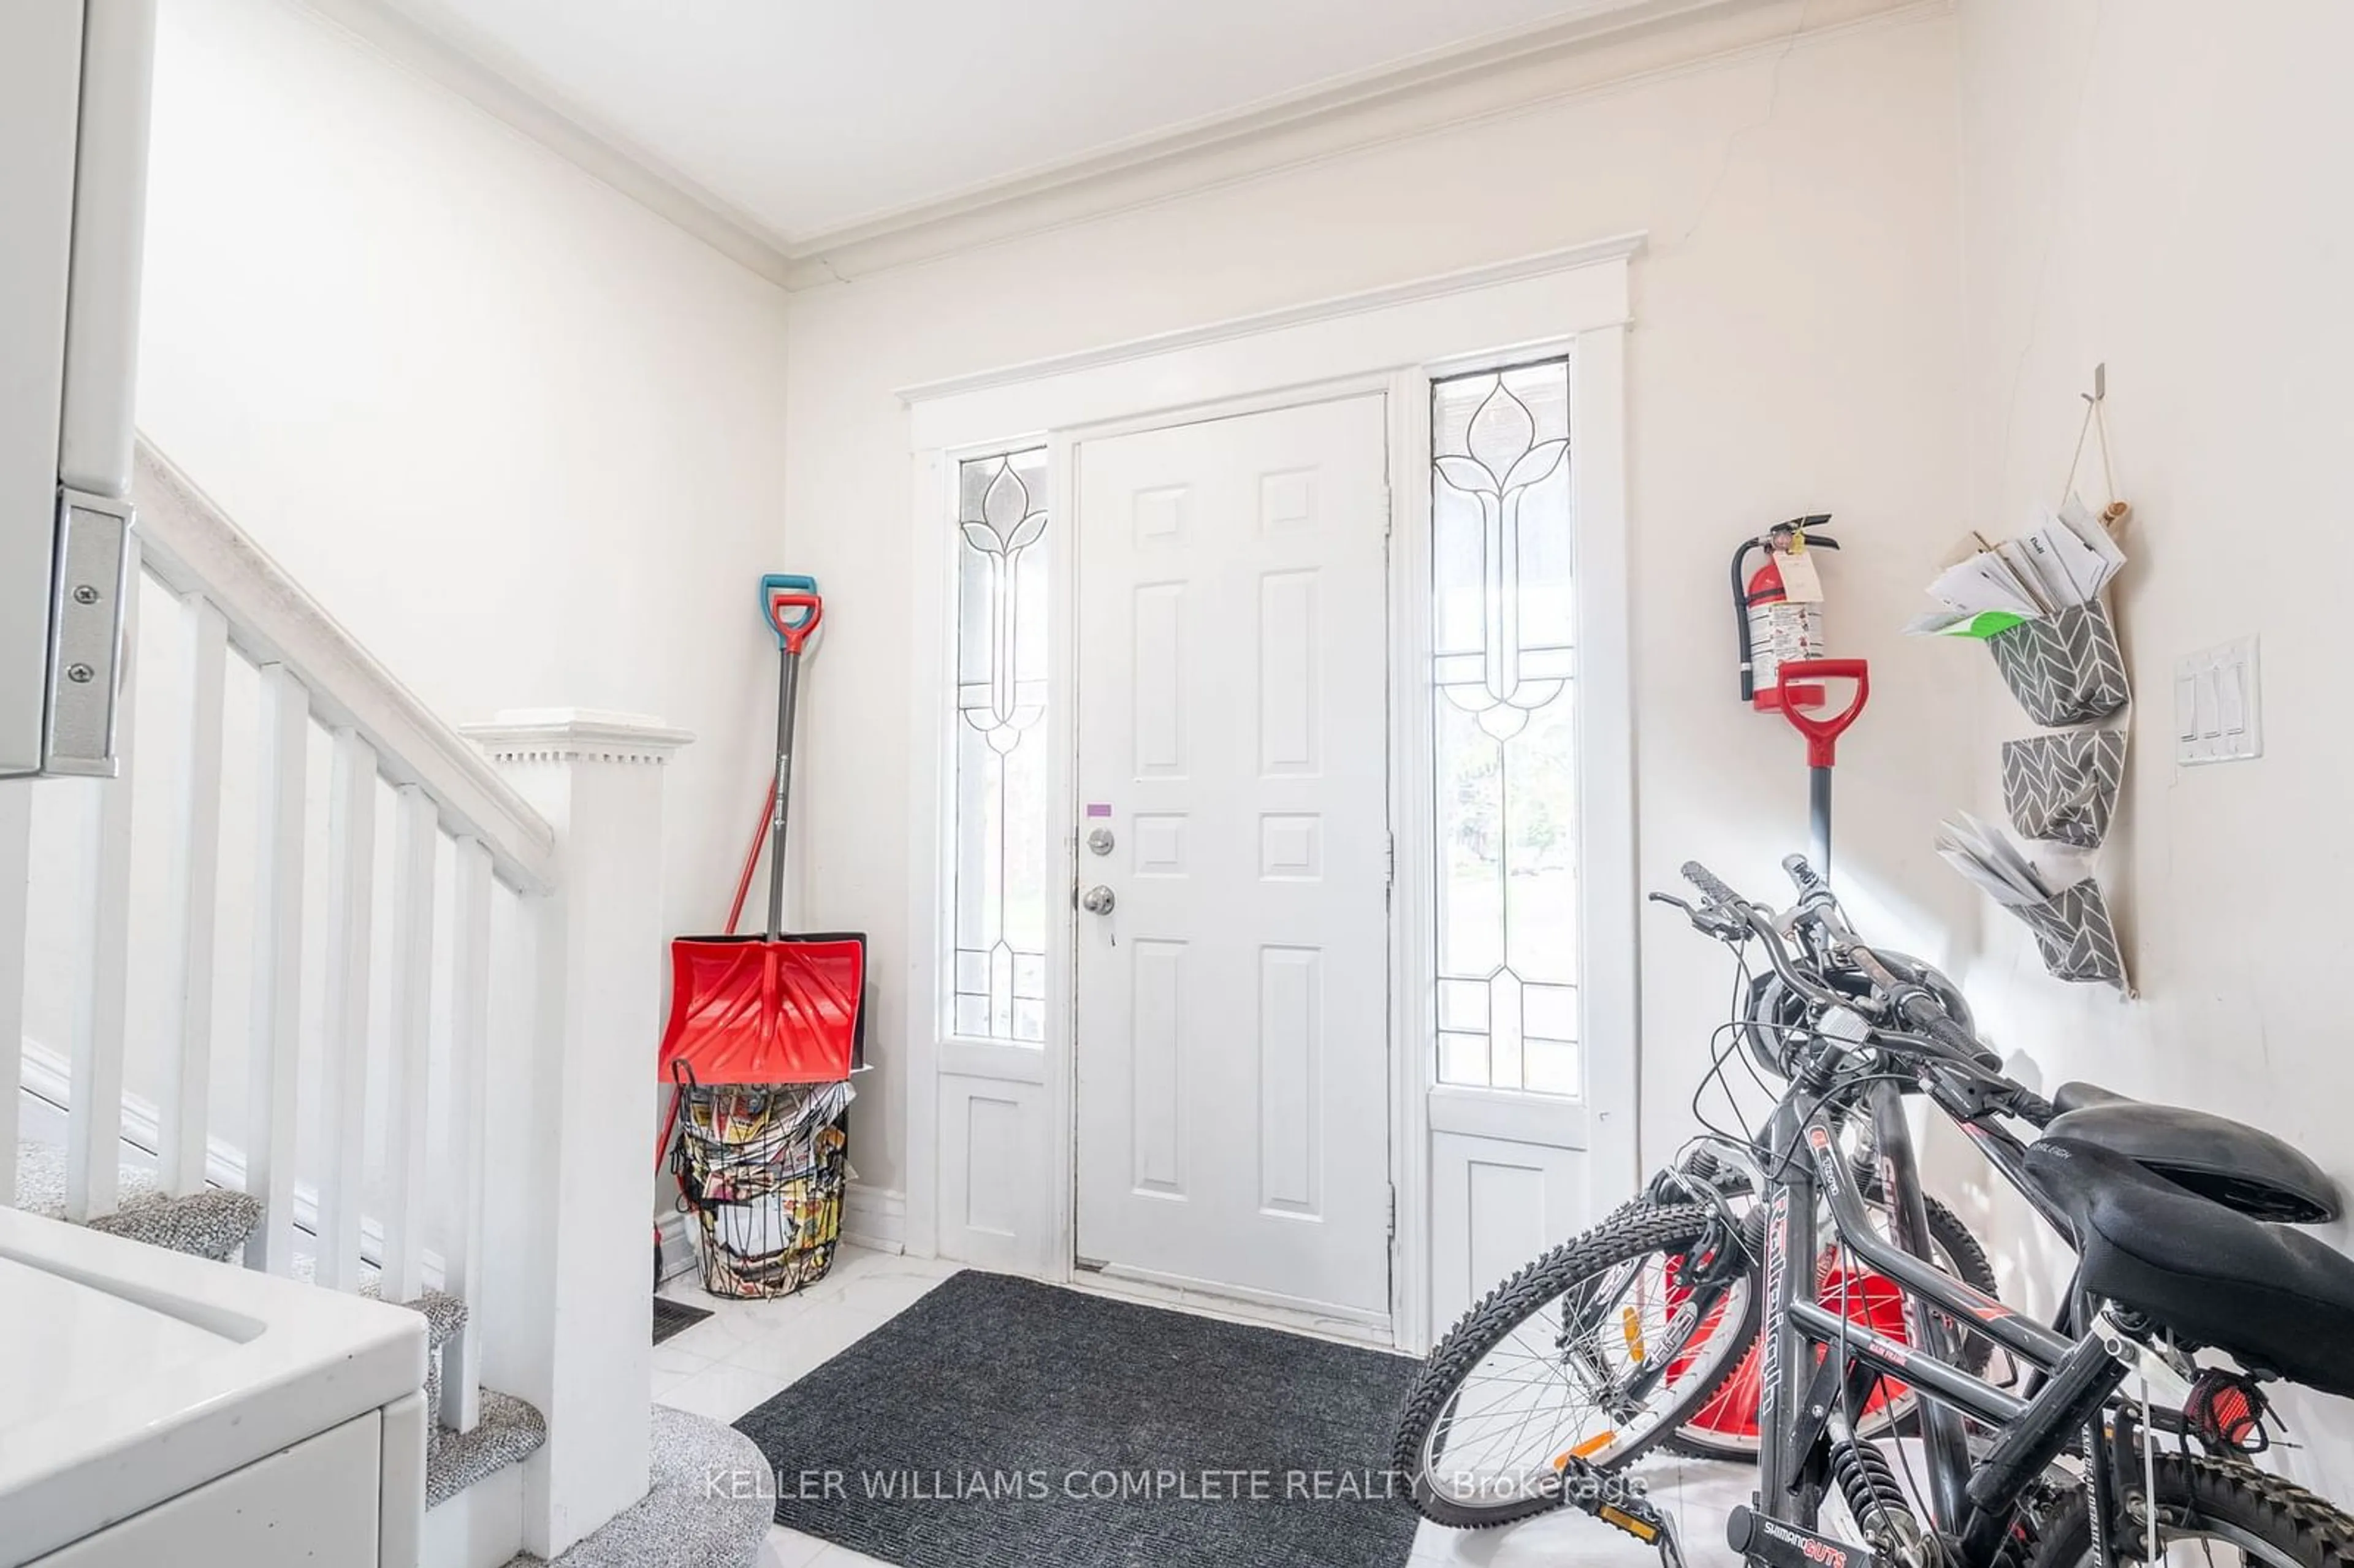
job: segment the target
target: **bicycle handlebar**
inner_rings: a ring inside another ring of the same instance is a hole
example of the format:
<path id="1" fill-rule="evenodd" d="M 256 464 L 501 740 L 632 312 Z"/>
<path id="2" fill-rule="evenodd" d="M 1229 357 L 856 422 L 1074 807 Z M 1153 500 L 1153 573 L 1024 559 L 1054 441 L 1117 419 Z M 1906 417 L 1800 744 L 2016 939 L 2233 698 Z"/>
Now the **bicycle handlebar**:
<path id="1" fill-rule="evenodd" d="M 1700 890 L 1710 904 L 1725 907 L 1730 911 L 1737 911 L 1746 903 L 1717 876 L 1697 861 L 1687 861 L 1681 868 L 1681 875 Z"/>
<path id="2" fill-rule="evenodd" d="M 1812 928 L 1826 938 L 1828 949 L 1856 967 L 1879 992 L 1894 1016 L 1919 1033 L 1904 1041 L 1925 1063 L 1942 1063 L 2000 1086 L 2014 1113 L 2041 1125 L 2052 1115 L 2050 1104 L 2000 1073 L 2000 1059 L 1949 1014 L 1940 998 L 1929 987 L 1890 968 L 1871 948 L 1856 940 L 1826 885 L 1801 855 L 1787 856 L 1782 865 L 1803 896 L 1790 917 L 1791 929 Z M 1802 999 L 1819 1007 L 1854 1006 L 1856 999 L 1843 995 L 1793 961 L 1781 929 L 1766 907 L 1743 898 L 1705 866 L 1693 860 L 1681 866 L 1682 876 L 1702 894 L 1704 904 L 1694 923 L 1715 936 L 1748 934 L 1757 938 L 1775 974 Z M 1897 1048 L 1899 1042 L 1882 1037 L 1883 1047 Z"/>

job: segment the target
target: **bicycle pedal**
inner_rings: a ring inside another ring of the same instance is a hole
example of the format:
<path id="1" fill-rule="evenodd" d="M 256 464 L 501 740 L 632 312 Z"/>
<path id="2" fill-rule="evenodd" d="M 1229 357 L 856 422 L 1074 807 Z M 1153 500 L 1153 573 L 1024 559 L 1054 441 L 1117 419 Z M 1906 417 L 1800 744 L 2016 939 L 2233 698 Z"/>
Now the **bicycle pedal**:
<path id="1" fill-rule="evenodd" d="M 1744 1504 L 1733 1510 L 1727 1523 L 1727 1544 L 1755 1568 L 1876 1568 L 1876 1558 L 1872 1552 L 1759 1513 Z"/>
<path id="2" fill-rule="evenodd" d="M 1685 1568 L 1685 1562 L 1671 1519 L 1649 1499 L 1629 1489 L 1622 1478 L 1605 1476 L 1581 1458 L 1566 1455 L 1556 1464 L 1562 1506 L 1573 1507 L 1656 1549 L 1665 1568 Z"/>

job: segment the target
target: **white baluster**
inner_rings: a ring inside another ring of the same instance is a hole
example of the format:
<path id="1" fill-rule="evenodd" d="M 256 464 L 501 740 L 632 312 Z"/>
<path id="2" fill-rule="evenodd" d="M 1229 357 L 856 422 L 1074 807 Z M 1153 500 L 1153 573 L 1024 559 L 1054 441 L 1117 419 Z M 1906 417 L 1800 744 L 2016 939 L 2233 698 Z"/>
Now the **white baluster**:
<path id="1" fill-rule="evenodd" d="M 467 1327 L 443 1348 L 440 1421 L 460 1432 L 472 1430 L 479 1417 L 482 1349 L 486 1329 L 482 1307 L 486 1157 L 486 1107 L 491 1004 L 492 860 L 488 850 L 477 838 L 458 840 L 453 905 L 453 955 L 448 1124 L 450 1197 L 443 1251 L 443 1290 L 464 1300 L 468 1308 Z"/>
<path id="2" fill-rule="evenodd" d="M 398 791 L 394 856 L 389 1097 L 385 1143 L 387 1172 L 382 1256 L 382 1296 L 387 1301 L 409 1301 L 422 1294 L 430 1043 L 429 1029 L 433 949 L 432 936 L 438 819 L 435 807 L 420 788 L 408 785 Z"/>
<path id="3" fill-rule="evenodd" d="M 159 1162 L 164 1191 L 179 1195 L 201 1191 L 206 1183 L 216 951 L 215 939 L 221 797 L 223 689 L 228 641 L 227 621 L 219 609 L 199 594 L 186 599 L 190 680 L 177 827 L 170 847 L 170 911 L 177 927 L 166 947 L 167 990 L 177 1004 L 163 1059 L 164 1084 L 159 1108 Z"/>
<path id="4" fill-rule="evenodd" d="M 334 734 L 329 814 L 329 864 L 322 1115 L 324 1126 L 318 1200 L 319 1283 L 334 1289 L 357 1290 L 362 1277 L 362 1240 L 375 855 L 376 752 L 355 731 L 345 729 Z"/>
<path id="5" fill-rule="evenodd" d="M 68 1123 L 66 1215 L 77 1223 L 113 1212 L 118 1199 L 128 987 L 133 739 L 138 674 L 135 655 L 142 572 L 135 533 L 125 549 L 121 667 L 117 715 L 117 777 L 100 782 L 88 862 L 93 873 L 89 983 L 75 1010 L 71 1044 L 71 1087 Z"/>
<path id="6" fill-rule="evenodd" d="M 255 851 L 253 983 L 251 989 L 246 1190 L 263 1202 L 265 1215 L 245 1250 L 248 1266 L 283 1275 L 292 1270 L 293 1250 L 305 797 L 309 703 L 303 685 L 284 664 L 268 664 L 260 670 L 259 805 Z"/>
<path id="7" fill-rule="evenodd" d="M 0 1208 L 15 1203 L 27 925 L 27 921 L 30 853 L 32 780 L 0 780 Z"/>

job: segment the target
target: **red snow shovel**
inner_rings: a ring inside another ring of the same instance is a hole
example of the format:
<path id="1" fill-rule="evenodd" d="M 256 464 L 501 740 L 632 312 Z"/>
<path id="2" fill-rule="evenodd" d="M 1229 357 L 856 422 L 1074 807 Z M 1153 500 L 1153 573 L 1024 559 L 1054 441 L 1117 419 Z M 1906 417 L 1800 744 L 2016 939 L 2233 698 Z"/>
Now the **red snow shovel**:
<path id="1" fill-rule="evenodd" d="M 1816 874 L 1828 885 L 1830 879 L 1831 788 L 1838 737 L 1861 715 L 1869 697 L 1868 662 L 1858 658 L 1784 662 L 1777 668 L 1776 702 L 1789 723 L 1807 737 L 1809 772 L 1810 856 Z M 1828 700 L 1818 682 L 1851 680 L 1854 688 L 1847 706 L 1835 713 L 1813 712 Z M 1800 689 L 1814 686 L 1810 694 Z"/>
<path id="2" fill-rule="evenodd" d="M 779 647 L 780 673 L 774 779 L 725 936 L 680 938 L 673 942 L 673 1007 L 661 1047 L 660 1075 L 680 1085 L 805 1085 L 843 1081 L 852 1073 L 863 985 L 864 942 L 854 935 L 791 936 L 780 932 L 790 768 L 801 654 L 822 620 L 823 607 L 813 578 L 771 575 L 761 581 L 765 613 Z M 761 936 L 737 936 L 734 928 L 764 839 L 770 854 L 767 927 Z"/>

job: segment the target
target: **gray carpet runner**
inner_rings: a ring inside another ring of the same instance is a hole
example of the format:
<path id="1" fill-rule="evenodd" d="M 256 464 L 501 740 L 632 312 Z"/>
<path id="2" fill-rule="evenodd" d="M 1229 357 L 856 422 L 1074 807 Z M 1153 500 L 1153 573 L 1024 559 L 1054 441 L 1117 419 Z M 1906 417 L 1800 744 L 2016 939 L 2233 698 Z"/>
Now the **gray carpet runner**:
<path id="1" fill-rule="evenodd" d="M 1395 1414 L 1416 1363 L 1403 1357 L 970 1270 L 960 1274 L 738 1422 L 777 1471 L 777 1522 L 907 1568 L 1403 1568 L 1411 1550 L 1417 1516 L 1392 1491 L 1387 1457 Z"/>

